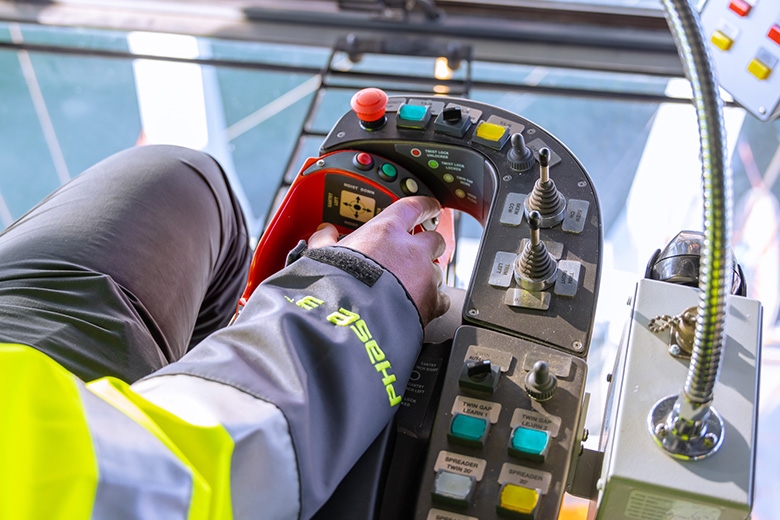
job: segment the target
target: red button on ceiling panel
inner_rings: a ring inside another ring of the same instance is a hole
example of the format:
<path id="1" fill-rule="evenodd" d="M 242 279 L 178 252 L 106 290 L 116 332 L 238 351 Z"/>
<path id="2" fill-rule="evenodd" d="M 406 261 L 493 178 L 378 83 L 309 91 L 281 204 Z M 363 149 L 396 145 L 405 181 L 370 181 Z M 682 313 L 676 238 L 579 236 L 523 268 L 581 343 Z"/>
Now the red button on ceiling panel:
<path id="1" fill-rule="evenodd" d="M 780 27 L 776 24 L 774 24 L 770 29 L 767 35 L 770 39 L 779 45 L 780 45 Z"/>
<path id="2" fill-rule="evenodd" d="M 731 0 L 729 4 L 729 9 L 741 17 L 744 17 L 748 15 L 752 7 L 751 4 L 744 0 Z"/>
<path id="3" fill-rule="evenodd" d="M 388 97 L 386 93 L 380 89 L 374 88 L 367 88 L 359 91 L 354 95 L 351 101 L 351 107 L 361 121 L 368 122 L 373 122 L 382 119 L 385 114 Z"/>

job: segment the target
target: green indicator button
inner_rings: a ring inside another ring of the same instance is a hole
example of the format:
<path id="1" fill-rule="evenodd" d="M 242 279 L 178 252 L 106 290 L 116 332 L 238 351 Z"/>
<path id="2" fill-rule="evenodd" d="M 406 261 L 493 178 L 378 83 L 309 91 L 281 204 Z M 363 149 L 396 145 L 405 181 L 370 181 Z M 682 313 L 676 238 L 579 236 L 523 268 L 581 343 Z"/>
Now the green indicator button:
<path id="1" fill-rule="evenodd" d="M 531 460 L 543 461 L 548 449 L 550 437 L 549 432 L 531 429 L 522 427 L 517 427 L 511 437 L 510 448 L 510 453 L 521 458 L 527 458 Z"/>
<path id="2" fill-rule="evenodd" d="M 433 169 L 435 169 L 439 167 L 439 163 L 435 160 L 429 160 L 428 162 L 428 166 Z"/>
<path id="3" fill-rule="evenodd" d="M 472 442 L 480 442 L 485 434 L 487 427 L 487 423 L 485 419 L 470 416 L 462 414 L 456 414 L 452 421 L 450 431 L 452 437 L 465 441 Z"/>
<path id="4" fill-rule="evenodd" d="M 396 179 L 398 173 L 396 167 L 388 163 L 384 163 L 381 167 L 379 171 L 379 176 L 384 180 L 388 181 L 392 181 Z"/>
<path id="5" fill-rule="evenodd" d="M 405 104 L 400 107 L 399 113 L 399 117 L 404 120 L 409 121 L 423 121 L 427 114 L 428 110 L 428 106 L 417 105 L 413 105 Z"/>

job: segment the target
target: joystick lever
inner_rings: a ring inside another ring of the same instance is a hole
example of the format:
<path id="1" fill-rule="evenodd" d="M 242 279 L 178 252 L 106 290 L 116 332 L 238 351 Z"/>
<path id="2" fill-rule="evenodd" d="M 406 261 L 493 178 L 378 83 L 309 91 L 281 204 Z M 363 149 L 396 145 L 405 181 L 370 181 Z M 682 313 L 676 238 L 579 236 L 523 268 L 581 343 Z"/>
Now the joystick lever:
<path id="1" fill-rule="evenodd" d="M 524 250 L 516 259 L 514 267 L 514 275 L 517 282 L 522 288 L 531 291 L 542 291 L 553 285 L 556 281 L 558 272 L 557 263 L 540 238 L 541 216 L 539 212 L 534 210 L 530 212 L 529 221 L 531 232 L 530 240 L 526 244 Z"/>
<path id="2" fill-rule="evenodd" d="M 532 211 L 538 211 L 541 217 L 540 227 L 544 228 L 549 228 L 554 226 L 563 221 L 565 215 L 566 203 L 566 199 L 557 188 L 554 182 L 549 176 L 549 167 L 551 151 L 546 147 L 539 150 L 540 176 L 535 183 L 533 190 L 525 199 L 524 204 L 526 216 L 529 216 Z"/>
<path id="3" fill-rule="evenodd" d="M 530 169 L 535 164 L 535 158 L 533 152 L 526 144 L 523 135 L 519 133 L 516 133 L 511 136 L 510 141 L 511 147 L 507 154 L 507 158 L 510 166 L 514 171 L 522 172 Z"/>

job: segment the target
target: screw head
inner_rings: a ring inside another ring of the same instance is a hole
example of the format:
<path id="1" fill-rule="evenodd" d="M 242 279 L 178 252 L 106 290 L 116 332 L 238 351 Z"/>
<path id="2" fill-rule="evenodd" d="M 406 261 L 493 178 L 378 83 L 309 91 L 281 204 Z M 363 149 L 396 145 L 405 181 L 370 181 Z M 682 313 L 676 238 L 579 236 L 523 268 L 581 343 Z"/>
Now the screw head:
<path id="1" fill-rule="evenodd" d="M 468 315 L 474 317 L 478 315 L 479 313 L 479 311 L 477 309 L 473 308 L 468 310 Z"/>
<path id="2" fill-rule="evenodd" d="M 654 431 L 657 437 L 661 438 L 665 438 L 669 432 L 664 424 L 658 424 L 657 426 L 656 424 Z"/>
<path id="3" fill-rule="evenodd" d="M 670 345 L 668 350 L 670 355 L 675 356 L 679 356 L 681 352 L 681 348 L 677 344 L 673 344 L 671 345 Z"/>
<path id="4" fill-rule="evenodd" d="M 316 162 L 317 167 L 318 166 L 321 167 L 325 165 L 325 161 L 322 159 L 321 159 Z"/>
<path id="5" fill-rule="evenodd" d="M 718 436 L 714 433 L 711 432 L 706 434 L 705 435 L 702 441 L 705 448 L 711 448 L 715 446 L 717 444 L 718 440 Z"/>

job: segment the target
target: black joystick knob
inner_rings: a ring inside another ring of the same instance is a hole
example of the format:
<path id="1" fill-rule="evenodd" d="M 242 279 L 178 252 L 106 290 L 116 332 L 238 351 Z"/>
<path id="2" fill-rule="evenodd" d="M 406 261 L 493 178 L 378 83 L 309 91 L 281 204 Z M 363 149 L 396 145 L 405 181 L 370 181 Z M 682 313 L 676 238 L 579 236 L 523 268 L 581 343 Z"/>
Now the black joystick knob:
<path id="1" fill-rule="evenodd" d="M 547 249 L 540 237 L 541 217 L 538 211 L 532 211 L 528 217 L 531 235 L 522 252 L 515 261 L 514 272 L 515 279 L 522 288 L 531 291 L 542 291 L 550 287 L 556 282 L 558 272 L 557 263 Z"/>
<path id="2" fill-rule="evenodd" d="M 534 365 L 532 370 L 527 373 L 525 380 L 525 385 L 526 391 L 530 397 L 537 401 L 545 401 L 551 398 L 554 394 L 557 387 L 557 379 L 555 375 L 549 371 L 547 363 L 543 361 L 537 361 Z"/>
<path id="3" fill-rule="evenodd" d="M 557 188 L 554 182 L 549 175 L 549 165 L 551 156 L 551 152 L 547 147 L 539 149 L 540 177 L 535 183 L 533 190 L 525 199 L 524 204 L 526 215 L 530 215 L 531 211 L 538 211 L 541 216 L 541 227 L 546 228 L 552 227 L 563 221 L 565 216 L 566 204 L 566 199 Z"/>
<path id="4" fill-rule="evenodd" d="M 535 159 L 533 152 L 526 144 L 523 135 L 519 133 L 516 133 L 511 136 L 510 141 L 511 147 L 507 154 L 507 158 L 510 166 L 513 170 L 521 172 L 529 169 L 534 165 Z"/>

